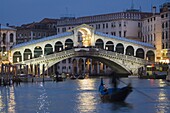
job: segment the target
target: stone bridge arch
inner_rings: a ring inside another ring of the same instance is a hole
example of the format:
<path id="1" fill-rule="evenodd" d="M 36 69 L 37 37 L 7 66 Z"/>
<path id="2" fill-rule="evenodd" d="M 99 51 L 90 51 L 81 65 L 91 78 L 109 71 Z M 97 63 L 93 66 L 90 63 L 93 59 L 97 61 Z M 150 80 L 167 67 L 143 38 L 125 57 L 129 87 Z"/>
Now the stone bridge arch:
<path id="1" fill-rule="evenodd" d="M 132 74 L 136 74 L 137 73 L 137 69 L 141 67 L 146 63 L 145 60 L 131 56 L 126 55 L 124 56 L 121 54 L 114 52 L 104 50 L 100 50 L 100 52 L 98 48 L 77 48 L 73 49 L 61 52 L 60 53 L 56 53 L 48 55 L 38 58 L 27 60 L 23 62 L 18 62 L 20 63 L 28 65 L 38 65 L 41 67 L 40 71 L 42 74 L 42 70 L 45 70 L 40 66 L 47 65 L 48 65 L 48 68 L 61 61 L 69 58 L 76 57 L 86 57 L 91 58 L 97 60 L 98 60 L 103 63 L 107 65 L 115 71 L 120 74 L 128 75 L 134 73 Z"/>

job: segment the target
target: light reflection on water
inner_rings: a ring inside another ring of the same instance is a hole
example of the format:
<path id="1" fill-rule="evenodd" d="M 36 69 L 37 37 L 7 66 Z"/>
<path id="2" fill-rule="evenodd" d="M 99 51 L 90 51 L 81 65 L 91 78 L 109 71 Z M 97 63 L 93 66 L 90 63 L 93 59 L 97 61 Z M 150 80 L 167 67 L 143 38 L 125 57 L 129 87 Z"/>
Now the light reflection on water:
<path id="1" fill-rule="evenodd" d="M 79 89 L 80 90 L 83 92 L 77 95 L 78 102 L 77 109 L 79 112 L 80 113 L 91 113 L 95 112 L 97 102 L 96 101 L 94 93 L 91 93 L 90 89 L 91 90 L 96 90 L 96 88 L 94 82 L 95 82 L 94 79 L 85 79 L 81 81 L 78 81 L 78 85 Z M 90 105 L 89 103 L 90 101 Z"/>
<path id="2" fill-rule="evenodd" d="M 0 113 L 114 113 L 138 113 L 136 112 L 143 113 L 170 113 L 170 86 L 165 85 L 165 81 L 159 80 L 143 80 L 135 78 L 131 78 L 131 80 L 127 78 L 120 79 L 126 83 L 131 81 L 134 89 L 125 102 L 121 103 L 117 103 L 101 102 L 98 92 L 98 87 L 100 83 L 100 78 L 91 78 L 93 79 L 75 80 L 67 80 L 63 82 L 45 82 L 44 84 L 40 82 L 38 83 L 22 83 L 20 86 L 0 87 Z M 104 78 L 105 84 L 109 84 L 110 80 L 108 78 Z M 123 86 L 126 84 L 120 83 L 119 86 Z"/>
<path id="3" fill-rule="evenodd" d="M 38 108 L 37 113 L 50 113 L 48 109 L 49 103 L 47 93 L 45 87 L 44 89 L 44 84 L 41 82 L 39 85 L 40 94 L 37 100 L 38 102 L 37 101 Z"/>
<path id="4" fill-rule="evenodd" d="M 3 113 L 15 113 L 15 108 L 16 104 L 15 97 L 14 87 L 13 86 L 11 87 L 3 87 L 4 90 L 3 91 L 0 87 L 1 90 L 0 91 L 0 112 Z"/>
<path id="5" fill-rule="evenodd" d="M 13 112 L 14 113 L 13 111 L 15 111 L 15 105 L 16 107 L 15 98 L 14 94 L 15 96 L 14 91 L 14 87 L 10 87 L 9 92 L 7 96 L 8 108 L 8 112 L 11 113 Z"/>
<path id="6" fill-rule="evenodd" d="M 156 104 L 157 113 L 170 113 L 168 111 L 170 107 L 169 103 L 170 105 L 170 99 L 168 99 L 168 95 L 169 96 L 167 92 L 167 89 L 164 89 L 167 87 L 163 87 L 164 88 L 160 89 L 160 93 L 159 91 L 157 102 L 158 100 L 158 104 Z M 167 86 L 165 84 L 163 85 L 162 84 L 160 85 L 161 87 L 163 86 Z"/>

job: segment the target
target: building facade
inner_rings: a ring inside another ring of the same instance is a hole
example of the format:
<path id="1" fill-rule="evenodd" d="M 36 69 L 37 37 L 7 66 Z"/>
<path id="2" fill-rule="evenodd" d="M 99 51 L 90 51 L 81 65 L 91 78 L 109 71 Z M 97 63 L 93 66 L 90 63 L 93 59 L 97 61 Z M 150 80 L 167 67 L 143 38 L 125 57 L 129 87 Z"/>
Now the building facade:
<path id="1" fill-rule="evenodd" d="M 148 17 L 152 15 L 152 13 L 141 12 L 138 10 L 130 9 L 132 10 L 128 10 L 125 12 L 114 13 L 108 14 L 99 15 L 82 17 L 76 18 L 67 18 L 58 20 L 57 25 L 57 32 L 58 34 L 64 32 L 73 28 L 79 25 L 83 24 L 87 24 L 93 27 L 97 31 L 112 35 L 116 36 L 125 37 L 131 39 L 137 40 L 141 40 L 142 35 L 141 31 L 142 23 L 142 19 Z"/>
<path id="2" fill-rule="evenodd" d="M 170 3 L 168 2 L 166 3 L 165 3 L 161 6 L 160 7 L 161 24 L 162 28 L 161 33 L 162 31 L 162 45 L 161 56 L 160 61 L 162 62 L 169 63 L 170 61 Z"/>
<path id="3" fill-rule="evenodd" d="M 143 19 L 142 32 L 142 41 L 145 42 L 153 44 L 156 48 L 156 62 L 167 63 L 169 63 L 170 61 L 170 3 L 167 2 L 160 6 L 160 13 L 156 13 L 156 7 L 153 7 L 153 15 L 147 18 L 145 18 Z"/>
<path id="4" fill-rule="evenodd" d="M 34 40 L 49 36 L 57 34 L 56 29 L 56 25 L 57 19 L 50 19 L 46 18 L 42 20 L 43 21 L 37 22 L 35 24 L 35 22 L 28 24 L 24 24 L 18 27 L 16 27 L 17 31 L 17 44 L 25 42 L 32 40 Z"/>
<path id="5" fill-rule="evenodd" d="M 8 26 L 5 26 L 0 24 L 0 56 L 1 64 L 4 63 L 9 63 L 10 61 L 10 56 L 9 58 L 10 54 L 10 51 L 9 51 L 12 46 L 16 44 L 16 29 L 12 28 Z"/>
<path id="6" fill-rule="evenodd" d="M 162 39 L 161 34 L 162 34 L 161 29 L 162 31 L 161 24 L 161 16 L 158 14 L 154 14 L 153 16 L 146 18 L 143 19 L 142 24 L 142 41 L 148 43 L 149 43 L 155 46 L 156 50 L 156 62 L 160 62 L 159 61 L 161 57 L 161 53 L 160 55 L 162 48 L 162 42 L 161 37 Z"/>

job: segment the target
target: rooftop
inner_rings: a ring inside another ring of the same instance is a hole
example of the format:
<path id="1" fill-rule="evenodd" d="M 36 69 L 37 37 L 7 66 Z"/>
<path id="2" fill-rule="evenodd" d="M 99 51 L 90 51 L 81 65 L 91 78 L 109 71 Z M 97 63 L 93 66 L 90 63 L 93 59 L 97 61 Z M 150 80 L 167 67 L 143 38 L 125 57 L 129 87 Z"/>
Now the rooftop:
<path id="1" fill-rule="evenodd" d="M 17 30 L 13 28 L 11 27 L 5 26 L 1 24 L 0 25 L 0 30 Z"/>
<path id="2" fill-rule="evenodd" d="M 156 48 L 151 44 L 142 42 L 134 40 L 129 39 L 122 37 L 115 36 L 107 34 L 106 34 L 99 32 L 95 32 L 96 35 L 104 36 L 107 37 L 112 38 L 123 41 L 131 43 L 136 44 L 147 47 L 152 48 Z"/>
<path id="3" fill-rule="evenodd" d="M 13 49 L 18 48 L 29 45 L 34 44 L 45 41 L 50 40 L 57 38 L 68 36 L 72 35 L 74 33 L 72 32 L 64 32 L 66 33 L 62 33 L 60 34 L 47 37 L 36 40 L 34 40 L 27 42 L 19 44 L 16 45 L 11 48 Z M 122 37 L 115 36 L 106 34 L 99 32 L 95 32 L 96 35 L 104 36 L 105 37 L 114 38 L 114 39 L 123 41 L 132 43 L 147 47 L 152 48 L 156 48 L 154 46 L 148 43 L 146 43 L 134 40 L 129 39 Z"/>
<path id="4" fill-rule="evenodd" d="M 12 49 L 20 48 L 21 47 L 29 45 L 34 44 L 45 41 L 50 40 L 57 38 L 68 36 L 74 34 L 71 32 L 67 32 L 60 34 L 47 37 L 42 38 L 37 40 L 34 40 L 27 42 L 19 44 L 13 46 Z"/>

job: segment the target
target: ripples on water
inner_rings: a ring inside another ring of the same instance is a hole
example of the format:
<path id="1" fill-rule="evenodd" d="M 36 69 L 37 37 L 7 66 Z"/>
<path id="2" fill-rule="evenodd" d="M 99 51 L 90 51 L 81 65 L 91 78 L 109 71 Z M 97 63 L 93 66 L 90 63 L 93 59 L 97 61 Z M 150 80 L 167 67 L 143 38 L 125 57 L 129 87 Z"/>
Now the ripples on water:
<path id="1" fill-rule="evenodd" d="M 41 82 L 39 85 L 39 89 L 38 89 L 40 93 L 40 96 L 38 98 L 38 103 L 37 101 L 38 108 L 37 113 L 50 113 L 48 109 L 49 108 L 49 104 L 48 97 L 46 90 L 44 87 L 44 84 Z"/>
<path id="2" fill-rule="evenodd" d="M 100 78 L 92 78 L 94 79 L 74 80 L 67 80 L 63 82 L 45 82 L 44 84 L 40 82 L 38 83 L 22 83 L 20 86 L 0 87 L 0 113 L 114 113 L 147 113 L 170 113 L 170 86 L 165 85 L 165 81 L 159 80 L 143 80 L 135 78 L 124 78 L 120 79 L 125 83 L 120 82 L 119 87 L 125 86 L 126 83 L 131 82 L 134 88 L 133 91 L 126 100 L 125 102 L 121 103 L 117 103 L 101 102 L 98 92 L 98 87 L 100 83 Z M 108 78 L 104 78 L 105 83 L 109 85 L 110 81 Z"/>

